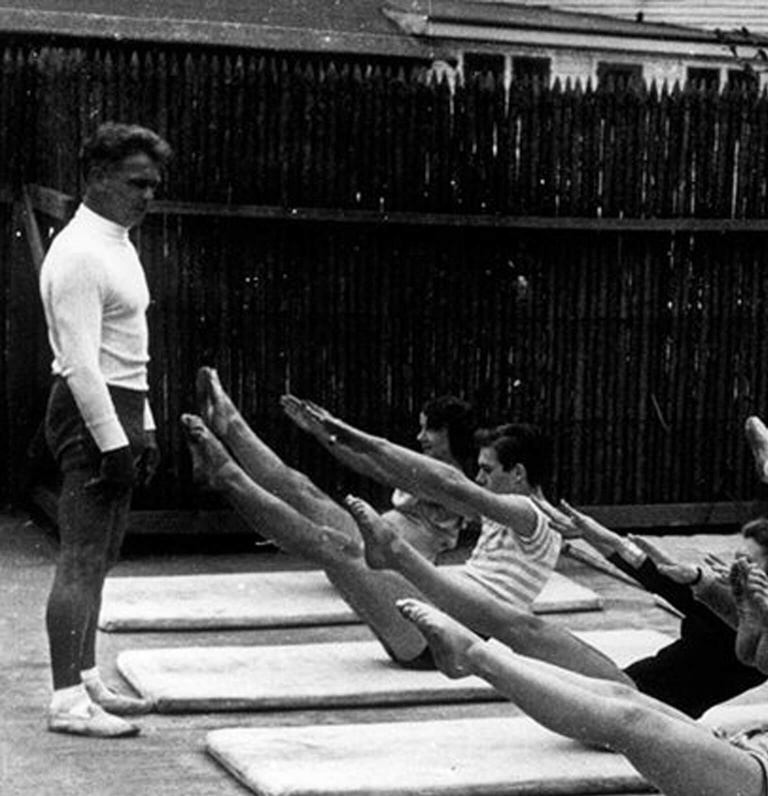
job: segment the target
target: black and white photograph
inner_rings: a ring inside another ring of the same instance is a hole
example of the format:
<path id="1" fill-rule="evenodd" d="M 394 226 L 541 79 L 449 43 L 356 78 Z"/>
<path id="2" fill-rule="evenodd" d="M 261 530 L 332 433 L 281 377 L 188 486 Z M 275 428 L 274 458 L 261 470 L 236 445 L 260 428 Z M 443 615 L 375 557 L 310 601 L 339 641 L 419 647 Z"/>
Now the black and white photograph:
<path id="1" fill-rule="evenodd" d="M 0 0 L 0 795 L 5 796 L 753 796 L 768 795 L 768 4 L 743 0 Z"/>

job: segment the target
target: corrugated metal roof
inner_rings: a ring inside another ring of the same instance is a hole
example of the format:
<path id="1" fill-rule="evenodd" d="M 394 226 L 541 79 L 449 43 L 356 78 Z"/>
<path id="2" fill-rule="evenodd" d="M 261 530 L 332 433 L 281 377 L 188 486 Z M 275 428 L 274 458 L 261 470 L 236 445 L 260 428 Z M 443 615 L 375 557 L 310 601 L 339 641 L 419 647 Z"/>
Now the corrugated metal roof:
<path id="1" fill-rule="evenodd" d="M 467 26 L 508 27 L 603 35 L 709 41 L 718 40 L 713 31 L 681 26 L 605 16 L 601 14 L 569 11 L 548 7 L 476 0 L 387 0 L 385 9 L 398 9 L 414 15 L 422 15 L 424 20 L 436 23 L 459 23 Z"/>
<path id="2" fill-rule="evenodd" d="M 768 37 L 768 3 L 755 0 L 662 0 L 517 0 L 508 4 L 543 7 L 581 13 L 594 13 L 624 19 L 638 19 L 639 14 L 644 22 L 678 25 L 709 30 L 719 29 L 725 31 L 746 29 L 752 33 Z M 493 0 L 507 4 L 510 0 Z M 486 3 L 490 0 L 479 0 Z"/>
<path id="3" fill-rule="evenodd" d="M 129 0 L 0 0 L 0 30 L 137 40 L 223 44 L 269 49 L 403 55 L 426 58 L 442 56 L 440 42 L 406 35 L 381 12 L 388 0 Z M 542 28 L 547 25 L 564 32 L 599 31 L 614 35 L 664 37 L 663 25 L 669 26 L 671 36 L 685 40 L 693 35 L 670 26 L 708 31 L 746 28 L 752 33 L 768 36 L 768 4 L 741 0 L 673 2 L 664 0 L 472 0 L 392 0 L 392 4 L 428 18 L 431 12 L 451 6 L 471 16 L 473 7 L 492 6 L 514 16 L 516 25 Z M 645 24 L 637 25 L 639 12 Z"/>

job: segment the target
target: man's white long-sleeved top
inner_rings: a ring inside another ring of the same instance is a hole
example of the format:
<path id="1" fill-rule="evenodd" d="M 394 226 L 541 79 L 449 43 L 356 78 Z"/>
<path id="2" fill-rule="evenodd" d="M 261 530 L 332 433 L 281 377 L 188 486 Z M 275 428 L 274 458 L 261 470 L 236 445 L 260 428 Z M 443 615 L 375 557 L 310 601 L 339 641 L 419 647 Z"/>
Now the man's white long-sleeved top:
<path id="1" fill-rule="evenodd" d="M 99 449 L 104 452 L 128 445 L 128 440 L 116 413 L 107 385 L 147 392 L 148 336 L 146 313 L 149 303 L 149 294 L 145 274 L 127 229 L 97 214 L 81 204 L 74 217 L 52 242 L 41 269 L 40 288 L 54 358 L 52 372 L 65 378 L 81 414 Z M 148 402 L 145 411 L 145 429 L 155 429 Z"/>

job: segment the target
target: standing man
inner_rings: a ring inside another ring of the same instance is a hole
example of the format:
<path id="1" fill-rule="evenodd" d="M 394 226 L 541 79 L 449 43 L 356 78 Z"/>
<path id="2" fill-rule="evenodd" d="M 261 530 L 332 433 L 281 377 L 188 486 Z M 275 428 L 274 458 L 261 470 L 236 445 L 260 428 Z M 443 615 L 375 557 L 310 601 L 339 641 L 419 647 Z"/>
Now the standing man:
<path id="1" fill-rule="evenodd" d="M 147 398 L 148 336 L 146 318 L 149 296 L 145 275 L 128 232 L 142 220 L 160 182 L 161 172 L 171 155 L 170 146 L 153 131 L 134 125 L 104 123 L 82 148 L 81 165 L 86 184 L 83 200 L 72 220 L 54 240 L 41 268 L 40 286 L 53 358 L 54 379 L 46 415 L 46 437 L 63 476 L 59 512 L 60 551 L 46 613 L 54 689 L 47 725 L 51 731 L 98 737 L 124 737 L 138 734 L 140 728 L 118 716 L 148 712 L 151 703 L 115 693 L 103 683 L 96 665 L 96 631 L 105 576 L 118 557 L 125 530 L 134 483 L 152 477 L 159 460 L 152 415 Z"/>

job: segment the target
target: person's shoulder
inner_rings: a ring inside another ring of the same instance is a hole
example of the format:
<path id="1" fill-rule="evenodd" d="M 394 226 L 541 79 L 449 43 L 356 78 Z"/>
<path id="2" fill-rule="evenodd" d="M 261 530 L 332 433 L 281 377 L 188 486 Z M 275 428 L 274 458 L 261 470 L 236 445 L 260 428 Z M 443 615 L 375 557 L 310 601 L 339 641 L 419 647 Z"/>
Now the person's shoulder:
<path id="1" fill-rule="evenodd" d="M 55 236 L 50 245 L 44 263 L 48 265 L 55 264 L 58 268 L 77 267 L 97 267 L 101 262 L 102 258 L 97 247 L 93 243 L 76 225 L 70 223 Z"/>

